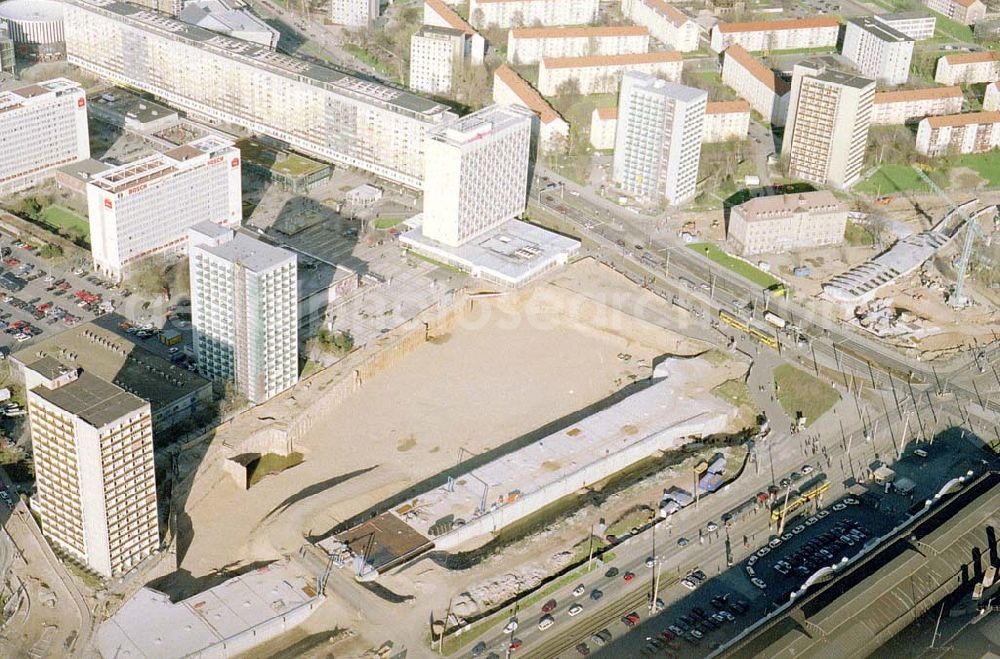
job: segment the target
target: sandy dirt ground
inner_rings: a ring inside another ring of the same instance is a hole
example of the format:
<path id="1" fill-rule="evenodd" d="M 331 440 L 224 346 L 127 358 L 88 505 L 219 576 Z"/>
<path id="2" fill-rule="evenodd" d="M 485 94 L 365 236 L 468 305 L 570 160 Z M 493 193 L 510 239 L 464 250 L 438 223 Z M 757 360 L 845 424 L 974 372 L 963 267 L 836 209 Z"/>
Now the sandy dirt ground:
<path id="1" fill-rule="evenodd" d="M 710 345 L 656 327 L 662 322 L 685 323 L 677 309 L 605 268 L 587 260 L 516 296 L 482 299 L 448 332 L 416 348 L 388 371 L 369 379 L 362 388 L 340 405 L 332 406 L 298 448 L 306 455 L 304 463 L 244 491 L 218 468 L 197 475 L 194 489 L 211 490 L 211 496 L 193 497 L 189 511 L 194 535 L 180 568 L 196 578 L 223 568 L 273 559 L 298 550 L 305 535 L 324 533 L 338 523 L 454 465 L 468 455 L 490 451 L 553 420 L 598 402 L 636 379 L 648 377 L 655 357 L 665 354 L 698 354 Z M 422 612 L 455 594 L 454 586 L 427 588 L 434 574 L 421 578 L 425 563 L 393 585 L 420 598 Z M 332 600 L 298 634 L 366 624 L 349 602 L 344 608 Z M 744 366 L 720 365 L 716 370 L 720 382 L 743 370 Z M 568 535 L 555 537 L 546 546 L 556 547 L 581 531 L 568 524 Z M 462 581 L 472 584 L 502 566 L 495 565 Z"/>

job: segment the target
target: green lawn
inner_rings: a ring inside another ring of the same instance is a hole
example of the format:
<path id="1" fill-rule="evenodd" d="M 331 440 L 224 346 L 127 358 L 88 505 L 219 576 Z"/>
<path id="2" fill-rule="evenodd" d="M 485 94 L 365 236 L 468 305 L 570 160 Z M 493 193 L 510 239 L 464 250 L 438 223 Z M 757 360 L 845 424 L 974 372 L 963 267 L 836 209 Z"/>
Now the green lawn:
<path id="1" fill-rule="evenodd" d="M 927 11 L 936 17 L 935 39 L 942 37 L 946 40 L 950 40 L 975 43 L 973 31 L 970 27 L 950 19 L 939 13 L 923 8 L 920 9 Z"/>
<path id="2" fill-rule="evenodd" d="M 276 474 L 299 464 L 303 461 L 303 454 L 296 452 L 292 452 L 286 456 L 270 453 L 265 454 L 261 456 L 249 479 L 249 487 L 251 487 L 269 475 Z"/>
<path id="3" fill-rule="evenodd" d="M 960 166 L 967 167 L 977 172 L 980 176 L 986 180 L 989 187 L 1000 187 L 1000 150 L 994 150 L 990 152 L 982 154 L 971 154 L 962 157 L 959 162 Z"/>
<path id="4" fill-rule="evenodd" d="M 911 190 L 928 191 L 928 186 L 911 166 L 900 164 L 885 164 L 880 167 L 877 172 L 864 181 L 854 186 L 854 191 L 875 196 L 883 196 Z M 942 176 L 937 171 L 929 176 Z M 937 180 L 938 185 L 942 185 L 945 181 Z"/>
<path id="5" fill-rule="evenodd" d="M 832 407 L 841 398 L 835 389 L 812 375 L 790 364 L 783 364 L 773 370 L 775 384 L 778 389 L 778 399 L 786 413 L 794 419 L 799 411 L 806 417 L 806 426 L 810 425 Z"/>
<path id="6" fill-rule="evenodd" d="M 404 220 L 401 218 L 380 218 L 374 221 L 374 225 L 376 229 L 385 230 L 393 227 L 401 223 Z"/>
<path id="7" fill-rule="evenodd" d="M 694 243 L 687 246 L 713 261 L 763 288 L 767 288 L 781 283 L 775 277 L 742 260 L 727 254 L 714 244 L 706 243 Z"/>
<path id="8" fill-rule="evenodd" d="M 848 220 L 845 230 L 845 241 L 852 246 L 872 246 L 874 243 L 871 233 L 864 227 Z"/>
<path id="9" fill-rule="evenodd" d="M 60 233 L 64 230 L 74 230 L 83 236 L 89 243 L 89 224 L 88 220 L 71 210 L 61 206 L 53 205 L 42 210 L 41 214 L 41 218 L 45 223 L 55 227 Z"/>

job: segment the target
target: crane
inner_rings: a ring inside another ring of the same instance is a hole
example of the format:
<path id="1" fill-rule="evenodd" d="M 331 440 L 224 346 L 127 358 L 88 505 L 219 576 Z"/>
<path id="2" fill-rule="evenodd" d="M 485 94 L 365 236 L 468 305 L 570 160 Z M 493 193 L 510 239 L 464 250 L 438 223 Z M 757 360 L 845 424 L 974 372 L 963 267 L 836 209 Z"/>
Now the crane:
<path id="1" fill-rule="evenodd" d="M 975 239 L 980 235 L 984 235 L 975 216 L 970 216 L 960 207 L 929 177 L 924 172 L 921 168 L 914 164 L 912 167 L 931 189 L 937 195 L 950 206 L 951 210 L 958 213 L 965 221 L 967 230 L 959 262 L 956 282 L 948 303 L 955 308 L 960 308 L 967 305 L 968 301 L 964 294 L 964 284 L 966 274 L 971 257 Z"/>

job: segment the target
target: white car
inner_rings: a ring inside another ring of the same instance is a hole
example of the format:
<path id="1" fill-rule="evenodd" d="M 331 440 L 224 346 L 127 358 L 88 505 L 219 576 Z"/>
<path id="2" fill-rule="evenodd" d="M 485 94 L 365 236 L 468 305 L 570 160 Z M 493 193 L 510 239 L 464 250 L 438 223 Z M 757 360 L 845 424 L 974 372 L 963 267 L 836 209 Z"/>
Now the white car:
<path id="1" fill-rule="evenodd" d="M 718 526 L 714 521 L 710 521 L 706 526 L 706 528 L 709 532 L 713 532 L 717 530 Z"/>
<path id="2" fill-rule="evenodd" d="M 538 629 L 542 631 L 546 630 L 554 624 L 554 618 L 550 615 L 546 614 L 539 620 Z"/>
<path id="3" fill-rule="evenodd" d="M 805 530 L 804 526 L 800 524 L 793 528 L 792 531 L 793 535 L 797 535 L 801 533 Z"/>
<path id="4" fill-rule="evenodd" d="M 844 499 L 844 503 L 845 503 L 849 505 L 856 505 L 860 502 L 856 499 L 851 497 Z"/>
<path id="5" fill-rule="evenodd" d="M 512 618 L 505 626 L 503 629 L 503 633 L 508 634 L 514 632 L 518 627 L 518 622 L 516 618 Z"/>
<path id="6" fill-rule="evenodd" d="M 801 467 L 800 472 L 803 474 L 807 474 L 811 473 L 814 469 L 814 467 L 810 464 L 806 464 Z"/>
<path id="7" fill-rule="evenodd" d="M 583 605 L 576 603 L 571 606 L 568 610 L 568 615 L 571 617 L 575 616 L 580 613 L 583 609 Z"/>
<path id="8" fill-rule="evenodd" d="M 691 580 L 687 578 L 681 580 L 681 584 L 690 590 L 696 589 L 697 585 Z"/>
<path id="9" fill-rule="evenodd" d="M 817 511 L 816 517 L 821 519 L 824 518 L 830 514 L 831 513 L 827 510 L 822 510 L 818 512 Z"/>
<path id="10" fill-rule="evenodd" d="M 759 578 L 755 577 L 751 579 L 751 583 L 758 588 L 762 590 L 766 589 L 766 583 Z"/>
<path id="11" fill-rule="evenodd" d="M 577 597 L 578 597 L 584 594 L 586 590 L 584 585 L 580 583 L 572 592 L 572 594 Z"/>
<path id="12" fill-rule="evenodd" d="M 781 543 L 782 541 L 780 537 L 776 537 L 769 541 L 768 546 L 773 549 L 774 548 L 778 547 Z"/>
<path id="13" fill-rule="evenodd" d="M 651 568 L 654 567 L 655 563 L 655 559 L 653 557 L 649 557 L 645 560 L 645 564 L 647 568 Z"/>
<path id="14" fill-rule="evenodd" d="M 838 512 L 846 509 L 846 504 L 841 503 L 837 503 L 833 505 L 833 510 Z"/>

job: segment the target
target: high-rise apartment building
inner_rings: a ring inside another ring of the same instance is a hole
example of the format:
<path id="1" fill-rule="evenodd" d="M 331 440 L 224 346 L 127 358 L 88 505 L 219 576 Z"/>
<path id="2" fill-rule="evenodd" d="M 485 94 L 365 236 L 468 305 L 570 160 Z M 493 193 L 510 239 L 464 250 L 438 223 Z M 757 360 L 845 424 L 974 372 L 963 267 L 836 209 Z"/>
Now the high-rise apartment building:
<path id="1" fill-rule="evenodd" d="M 462 30 L 432 26 L 423 26 L 411 37 L 410 52 L 410 68 L 409 87 L 415 90 L 435 94 L 449 93 L 452 89 L 455 76 L 463 61 L 466 37 Z"/>
<path id="2" fill-rule="evenodd" d="M 703 127 L 707 98 L 707 92 L 636 72 L 627 72 L 623 77 L 619 99 L 613 167 L 613 179 L 626 191 L 646 201 L 658 201 L 662 198 L 671 204 L 681 204 L 693 198 L 695 193 L 703 134 Z"/>
<path id="3" fill-rule="evenodd" d="M 134 4 L 173 16 L 179 15 L 184 5 L 184 0 L 130 0 Z"/>
<path id="4" fill-rule="evenodd" d="M 239 392 L 252 402 L 261 403 L 293 386 L 298 380 L 298 322 L 297 257 L 293 252 L 262 242 L 223 226 L 207 222 L 192 227 L 189 232 L 189 260 L 194 344 L 201 373 L 211 379 L 232 381 Z"/>
<path id="5" fill-rule="evenodd" d="M 211 221 L 238 227 L 242 216 L 240 153 L 229 140 L 208 136 L 160 154 L 155 154 L 127 164 L 111 167 L 90 177 L 87 183 L 88 212 L 91 235 L 91 246 L 96 270 L 115 280 L 120 280 L 139 260 L 155 254 L 184 249 L 188 228 L 203 221 Z"/>
<path id="6" fill-rule="evenodd" d="M 422 185 L 424 140 L 428 129 L 455 117 L 447 106 L 397 89 L 272 51 L 265 47 L 218 34 L 127 3 L 113 0 L 72 0 L 66 3 L 66 41 L 69 61 L 98 76 L 155 94 L 175 106 L 202 117 L 232 123 L 285 142 L 295 148 L 328 161 L 361 169 L 418 190 Z"/>
<path id="7" fill-rule="evenodd" d="M 56 547 L 104 577 L 126 572 L 153 552 L 159 544 L 159 533 L 150 404 L 116 386 L 87 372 L 68 368 L 49 355 L 29 364 L 24 369 L 36 480 L 36 492 L 32 506 L 41 518 L 42 531 Z"/>
<path id="8" fill-rule="evenodd" d="M 422 231 L 424 237 L 452 247 L 458 246 L 522 214 L 526 208 L 533 112 L 518 105 L 494 105 L 475 112 L 444 128 L 431 133 L 428 140 L 426 165 L 428 169 L 427 179 L 435 182 L 425 188 Z"/>
<path id="9" fill-rule="evenodd" d="M 85 90 L 76 83 L 67 79 L 58 78 L 0 93 L 0 187 L 0 196 L 32 186 L 53 172 L 54 168 L 90 158 Z"/>
<path id="10" fill-rule="evenodd" d="M 332 23 L 342 25 L 354 27 L 365 27 L 373 20 L 380 16 L 380 0 L 330 0 L 330 19 Z"/>
<path id="11" fill-rule="evenodd" d="M 861 74 L 889 85 L 898 85 L 907 82 L 913 52 L 914 40 L 901 32 L 870 17 L 860 17 L 847 20 L 842 49 L 842 54 L 851 61 Z"/>
<path id="12" fill-rule="evenodd" d="M 794 67 L 787 121 L 781 150 L 789 155 L 789 176 L 818 184 L 848 187 L 857 181 L 861 173 L 869 128 L 872 119 L 875 84 L 871 79 L 828 68 L 838 62 L 833 58 L 818 57 L 803 61 Z"/>
<path id="13" fill-rule="evenodd" d="M 14 43 L 10 35 L 8 27 L 4 23 L 0 22 L 0 73 L 14 74 L 15 60 Z"/>

